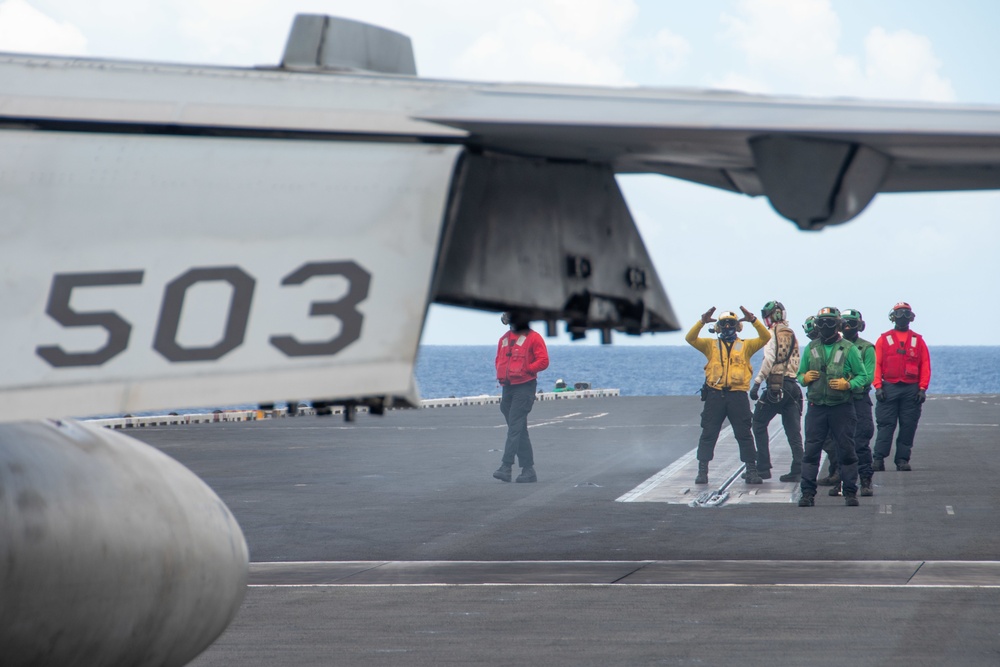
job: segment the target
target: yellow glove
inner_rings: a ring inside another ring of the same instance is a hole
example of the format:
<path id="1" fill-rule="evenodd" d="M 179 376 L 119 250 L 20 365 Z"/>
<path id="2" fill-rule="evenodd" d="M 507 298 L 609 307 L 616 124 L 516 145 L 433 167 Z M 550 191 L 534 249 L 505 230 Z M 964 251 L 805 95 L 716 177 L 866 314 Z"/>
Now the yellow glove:
<path id="1" fill-rule="evenodd" d="M 836 378 L 829 380 L 828 386 L 832 389 L 842 391 L 846 391 L 850 389 L 850 382 L 843 378 Z"/>
<path id="2" fill-rule="evenodd" d="M 814 370 L 809 370 L 804 374 L 803 379 L 804 383 L 807 385 L 817 380 L 821 372 Z"/>

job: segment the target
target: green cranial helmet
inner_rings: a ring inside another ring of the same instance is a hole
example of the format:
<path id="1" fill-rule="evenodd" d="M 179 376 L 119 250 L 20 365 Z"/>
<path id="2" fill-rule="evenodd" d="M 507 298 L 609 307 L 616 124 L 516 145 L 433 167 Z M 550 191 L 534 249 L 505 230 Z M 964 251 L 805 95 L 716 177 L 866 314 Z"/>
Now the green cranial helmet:
<path id="1" fill-rule="evenodd" d="M 804 331 L 809 339 L 814 339 L 817 337 L 818 333 L 815 328 L 815 316 L 808 316 L 802 326 Z"/>
<path id="2" fill-rule="evenodd" d="M 766 303 L 761 311 L 761 316 L 767 326 L 770 326 L 773 322 L 780 321 L 784 321 L 786 318 L 786 312 L 782 303 L 775 300 Z"/>
<path id="3" fill-rule="evenodd" d="M 843 328 L 846 329 L 856 330 L 857 332 L 861 332 L 865 330 L 865 323 L 861 312 L 855 309 L 845 309 L 841 314 Z"/>
<path id="4" fill-rule="evenodd" d="M 838 338 L 842 322 L 842 318 L 839 309 L 832 307 L 823 307 L 818 312 L 814 323 L 814 327 L 818 332 L 819 337 L 827 344 L 832 343 Z"/>
<path id="5" fill-rule="evenodd" d="M 818 312 L 816 316 L 817 319 L 826 318 L 833 318 L 839 320 L 841 319 L 841 312 L 835 307 L 822 307 Z"/>

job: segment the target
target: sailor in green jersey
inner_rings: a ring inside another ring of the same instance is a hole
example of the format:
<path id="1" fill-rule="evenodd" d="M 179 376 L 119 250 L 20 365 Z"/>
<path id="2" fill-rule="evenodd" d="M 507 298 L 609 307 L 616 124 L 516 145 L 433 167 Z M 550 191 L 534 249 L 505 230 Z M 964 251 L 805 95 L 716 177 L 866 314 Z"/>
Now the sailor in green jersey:
<path id="1" fill-rule="evenodd" d="M 854 432 L 857 420 L 854 409 L 852 390 L 862 388 L 871 382 L 856 346 L 840 335 L 841 317 L 839 309 L 824 306 L 817 314 L 813 325 L 819 332 L 818 338 L 810 343 L 802 354 L 798 375 L 799 382 L 807 388 L 807 409 L 805 419 L 805 442 L 802 469 L 800 507 L 813 506 L 817 487 L 816 482 L 823 442 L 829 432 L 836 444 L 845 501 L 848 506 L 858 506 L 857 491 L 858 461 L 854 445 Z"/>
<path id="2" fill-rule="evenodd" d="M 873 474 L 872 463 L 873 459 L 870 443 L 875 431 L 872 401 L 870 397 L 870 382 L 861 388 L 853 390 L 853 403 L 857 419 L 854 436 L 855 440 L 855 449 L 858 459 L 858 470 L 861 496 L 873 496 L 872 478 Z M 876 361 L 874 344 L 858 336 L 864 330 L 865 324 L 861 312 L 854 309 L 847 309 L 842 312 L 842 331 L 844 338 L 852 342 L 858 350 L 868 377 L 873 379 Z"/>
<path id="3" fill-rule="evenodd" d="M 817 484 L 823 486 L 828 486 L 837 485 L 837 493 L 831 493 L 831 495 L 839 495 L 840 476 L 837 470 L 836 451 L 832 438 L 828 435 L 824 440 L 823 451 L 827 453 L 827 457 L 828 473 L 826 477 L 817 480 Z M 819 336 L 819 332 L 815 327 L 815 316 L 810 315 L 805 320 L 802 327 L 810 341 L 816 340 Z"/>

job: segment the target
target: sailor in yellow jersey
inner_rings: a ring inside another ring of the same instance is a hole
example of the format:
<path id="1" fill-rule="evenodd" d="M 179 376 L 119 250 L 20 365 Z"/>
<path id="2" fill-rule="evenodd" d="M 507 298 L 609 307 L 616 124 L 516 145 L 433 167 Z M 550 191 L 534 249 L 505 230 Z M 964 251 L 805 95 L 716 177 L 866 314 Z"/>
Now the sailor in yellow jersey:
<path id="1" fill-rule="evenodd" d="M 701 393 L 704 406 L 701 416 L 702 431 L 697 450 L 699 466 L 695 484 L 708 484 L 708 464 L 714 457 L 714 451 L 723 422 L 728 418 L 739 446 L 740 458 L 747 465 L 746 484 L 761 484 L 762 480 L 757 472 L 755 447 L 751 430 L 752 416 L 748 394 L 753 373 L 750 358 L 770 340 L 771 335 L 766 327 L 745 307 L 739 306 L 744 316 L 740 318 L 732 311 L 724 311 L 717 320 L 713 317 L 715 306 L 707 311 L 686 335 L 686 341 L 706 356 L 705 381 Z M 759 337 L 746 340 L 737 337 L 744 321 L 752 323 Z M 716 321 L 716 326 L 709 331 L 717 332 L 717 338 L 698 337 L 703 326 Z"/>

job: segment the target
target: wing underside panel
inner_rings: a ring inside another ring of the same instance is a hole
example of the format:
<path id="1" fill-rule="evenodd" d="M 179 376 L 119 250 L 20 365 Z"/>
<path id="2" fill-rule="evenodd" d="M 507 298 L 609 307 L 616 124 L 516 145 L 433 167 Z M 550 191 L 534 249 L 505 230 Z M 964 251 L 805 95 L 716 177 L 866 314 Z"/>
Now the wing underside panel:
<path id="1" fill-rule="evenodd" d="M 609 167 L 487 155 L 466 155 L 457 181 L 435 281 L 434 297 L 437 302 L 495 310 L 520 309 L 543 321 L 565 320 L 570 332 L 581 336 L 587 329 L 616 330 L 631 334 L 676 330 L 680 326 Z"/>

